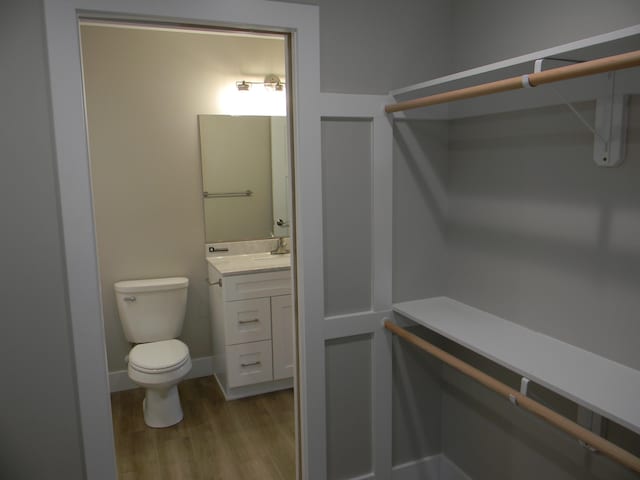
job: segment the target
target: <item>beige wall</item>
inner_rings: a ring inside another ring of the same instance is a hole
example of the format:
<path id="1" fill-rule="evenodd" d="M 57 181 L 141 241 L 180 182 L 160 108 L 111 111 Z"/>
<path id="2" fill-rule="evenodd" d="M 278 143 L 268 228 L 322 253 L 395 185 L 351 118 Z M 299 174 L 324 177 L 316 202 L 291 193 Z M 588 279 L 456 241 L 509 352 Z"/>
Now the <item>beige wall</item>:
<path id="1" fill-rule="evenodd" d="M 268 72 L 284 76 L 284 44 L 283 40 L 151 30 L 139 30 L 92 25 L 82 27 L 82 41 L 94 203 L 109 371 L 124 369 L 129 345 L 123 335 L 114 300 L 113 283 L 118 280 L 182 275 L 190 278 L 188 309 L 182 337 L 191 350 L 192 358 L 211 355 L 204 249 L 202 185 L 197 118 L 198 114 L 229 114 L 229 97 L 220 96 L 239 79 L 258 80 Z"/>

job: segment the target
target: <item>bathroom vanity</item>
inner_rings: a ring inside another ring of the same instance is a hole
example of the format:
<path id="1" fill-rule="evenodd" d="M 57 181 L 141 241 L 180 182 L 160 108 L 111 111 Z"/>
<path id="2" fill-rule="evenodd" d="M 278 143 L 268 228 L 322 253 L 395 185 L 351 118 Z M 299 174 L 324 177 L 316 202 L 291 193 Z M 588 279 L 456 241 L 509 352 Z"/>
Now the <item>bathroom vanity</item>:
<path id="1" fill-rule="evenodd" d="M 214 351 L 224 364 L 216 369 L 216 377 L 227 399 L 239 398 L 292 387 L 294 371 L 294 340 L 291 268 L 290 254 L 273 255 L 268 252 L 217 255 L 213 252 L 208 254 L 207 260 L 213 347 Z"/>

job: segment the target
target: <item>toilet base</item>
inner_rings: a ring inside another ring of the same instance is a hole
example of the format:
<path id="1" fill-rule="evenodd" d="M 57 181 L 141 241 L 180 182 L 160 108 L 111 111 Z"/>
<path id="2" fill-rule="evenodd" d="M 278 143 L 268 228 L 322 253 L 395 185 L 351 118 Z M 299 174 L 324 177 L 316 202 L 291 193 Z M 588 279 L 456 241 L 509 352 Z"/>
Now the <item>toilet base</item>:
<path id="1" fill-rule="evenodd" d="M 143 404 L 144 420 L 146 425 L 153 428 L 165 428 L 179 423 L 183 418 L 183 412 L 181 407 L 177 384 L 168 388 L 162 389 L 147 388 Z"/>

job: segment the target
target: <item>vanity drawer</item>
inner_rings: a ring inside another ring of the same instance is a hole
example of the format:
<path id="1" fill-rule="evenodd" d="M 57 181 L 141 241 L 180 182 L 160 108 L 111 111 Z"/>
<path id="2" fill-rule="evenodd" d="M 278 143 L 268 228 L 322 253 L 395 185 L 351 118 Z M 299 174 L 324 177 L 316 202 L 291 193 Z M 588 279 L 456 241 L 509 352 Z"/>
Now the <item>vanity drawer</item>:
<path id="1" fill-rule="evenodd" d="M 258 298 L 254 299 L 224 302 L 225 340 L 225 344 L 230 345 L 271 339 L 271 323 L 270 298 Z"/>
<path id="2" fill-rule="evenodd" d="M 268 297 L 278 295 L 290 294 L 292 287 L 292 278 L 290 269 L 278 271 L 227 276 L 223 277 L 223 293 L 225 301 L 231 301 L 251 298 Z"/>
<path id="3" fill-rule="evenodd" d="M 226 362 L 229 388 L 233 388 L 261 382 L 270 381 L 273 379 L 272 365 L 272 350 L 271 341 L 255 342 L 229 346 L 226 347 Z"/>

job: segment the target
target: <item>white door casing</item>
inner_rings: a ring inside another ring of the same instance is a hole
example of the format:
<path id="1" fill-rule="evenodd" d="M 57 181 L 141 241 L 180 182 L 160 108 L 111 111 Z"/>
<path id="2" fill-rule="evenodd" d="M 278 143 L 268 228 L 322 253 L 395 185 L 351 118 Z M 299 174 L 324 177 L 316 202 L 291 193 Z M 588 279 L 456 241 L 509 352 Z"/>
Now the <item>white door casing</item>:
<path id="1" fill-rule="evenodd" d="M 202 0 L 148 2 L 144 0 L 45 0 L 44 6 L 53 117 L 70 309 L 83 444 L 87 479 L 116 479 L 116 472 L 97 261 L 84 106 L 78 21 L 79 17 L 176 23 L 197 26 L 220 26 L 291 33 L 292 76 L 288 83 L 292 89 L 293 110 L 291 114 L 293 129 L 295 209 L 295 288 L 297 292 L 298 336 L 298 368 L 299 416 L 302 420 L 299 433 L 303 479 L 326 478 L 326 454 L 324 398 L 323 275 L 322 260 L 322 209 L 320 143 L 319 80 L 319 35 L 318 10 L 316 6 L 255 0 L 218 0 L 214 2 Z"/>

